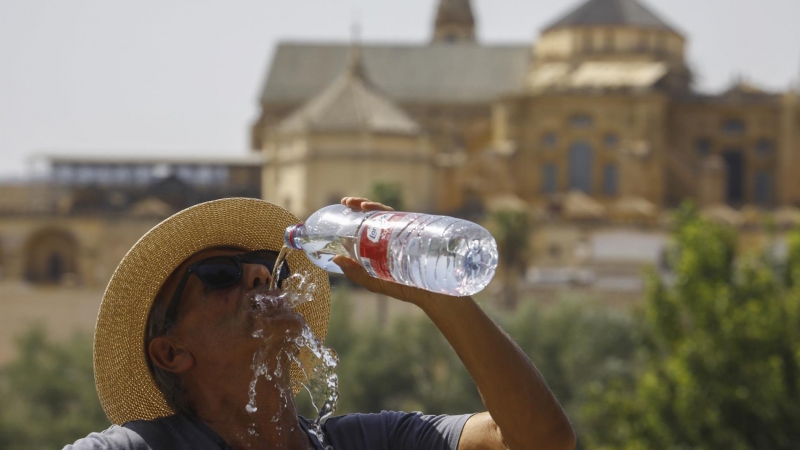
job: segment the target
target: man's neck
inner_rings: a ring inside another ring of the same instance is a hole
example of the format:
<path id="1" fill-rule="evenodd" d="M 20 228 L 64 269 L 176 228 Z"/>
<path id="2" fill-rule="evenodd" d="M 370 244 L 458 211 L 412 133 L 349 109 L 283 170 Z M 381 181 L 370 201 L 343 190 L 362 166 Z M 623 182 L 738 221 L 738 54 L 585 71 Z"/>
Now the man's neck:
<path id="1" fill-rule="evenodd" d="M 197 396 L 192 402 L 198 418 L 221 437 L 232 449 L 263 448 L 277 448 L 291 450 L 306 450 L 313 448 L 308 437 L 299 424 L 296 407 L 291 390 L 282 395 L 280 386 L 262 379 L 258 383 L 256 402 L 257 409 L 251 413 L 246 410 L 247 400 L 240 401 L 242 396 L 229 396 L 211 392 L 207 392 Z"/>

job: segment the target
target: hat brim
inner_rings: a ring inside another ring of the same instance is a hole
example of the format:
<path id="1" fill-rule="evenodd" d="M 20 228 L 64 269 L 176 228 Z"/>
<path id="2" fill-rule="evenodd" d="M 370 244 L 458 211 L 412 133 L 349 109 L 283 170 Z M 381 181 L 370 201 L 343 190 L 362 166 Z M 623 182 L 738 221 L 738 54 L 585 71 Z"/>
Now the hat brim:
<path id="1" fill-rule="evenodd" d="M 154 227 L 135 244 L 121 261 L 108 284 L 99 310 L 94 339 L 94 367 L 96 387 L 101 404 L 109 420 L 116 425 L 136 420 L 148 420 L 173 414 L 156 384 L 148 366 L 145 345 L 146 326 L 151 307 L 160 288 L 173 271 L 188 258 L 199 251 L 216 246 L 229 246 L 252 250 L 263 249 L 280 250 L 283 245 L 284 229 L 300 221 L 285 209 L 262 200 L 242 198 L 229 198 L 200 204 L 179 212 Z M 291 252 L 286 260 L 293 271 L 307 274 L 307 281 L 316 285 L 313 301 L 302 304 L 297 308 L 316 335 L 324 339 L 328 328 L 330 308 L 330 286 L 326 272 L 316 266 L 301 252 Z M 302 379 L 302 372 L 296 367 L 292 367 L 292 382 Z"/>

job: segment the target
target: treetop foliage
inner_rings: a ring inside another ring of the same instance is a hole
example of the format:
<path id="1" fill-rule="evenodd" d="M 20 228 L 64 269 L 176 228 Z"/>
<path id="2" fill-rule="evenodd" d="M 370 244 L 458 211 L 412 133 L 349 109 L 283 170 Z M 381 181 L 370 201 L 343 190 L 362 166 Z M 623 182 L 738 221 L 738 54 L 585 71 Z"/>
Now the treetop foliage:
<path id="1" fill-rule="evenodd" d="M 651 272 L 641 327 L 641 363 L 632 380 L 615 379 L 595 390 L 595 397 L 583 407 L 583 414 L 594 433 L 586 437 L 593 448 L 735 449 L 763 449 L 794 448 L 800 440 L 800 399 L 797 394 L 800 381 L 800 290 L 794 281 L 800 264 L 800 240 L 797 231 L 789 237 L 789 255 L 784 276 L 765 255 L 738 255 L 733 231 L 700 218 L 692 207 L 684 207 L 679 213 L 673 233 L 674 245 L 670 259 L 675 274 L 667 280 Z"/>

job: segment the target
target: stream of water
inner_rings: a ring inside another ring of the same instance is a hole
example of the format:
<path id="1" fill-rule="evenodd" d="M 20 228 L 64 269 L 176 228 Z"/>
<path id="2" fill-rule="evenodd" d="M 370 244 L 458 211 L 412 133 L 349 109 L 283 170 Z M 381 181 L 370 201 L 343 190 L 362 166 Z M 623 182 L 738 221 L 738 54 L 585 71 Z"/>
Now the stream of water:
<path id="1" fill-rule="evenodd" d="M 286 407 L 293 398 L 293 392 L 301 388 L 306 389 L 318 415 L 309 426 L 309 431 L 314 434 L 326 450 L 332 450 L 332 446 L 326 445 L 321 426 L 322 422 L 335 411 L 338 400 L 338 377 L 335 371 L 338 364 L 338 357 L 333 349 L 325 347 L 321 339 L 315 335 L 309 325 L 305 324 L 300 333 L 283 336 L 280 345 L 281 350 L 277 358 L 268 356 L 266 350 L 272 336 L 264 338 L 264 331 L 260 329 L 253 331 L 253 337 L 264 339 L 264 345 L 254 354 L 252 363 L 253 377 L 249 386 L 249 401 L 245 407 L 248 413 L 255 413 L 258 409 L 256 398 L 256 386 L 260 377 L 270 381 L 279 379 L 287 367 L 281 367 L 281 361 L 284 357 L 302 371 L 304 376 L 294 381 L 292 386 L 279 386 L 282 402 L 281 406 Z M 254 299 L 254 310 L 256 314 L 274 311 L 276 307 L 285 303 L 282 307 L 294 309 L 303 303 L 312 301 L 317 286 L 308 280 L 307 274 L 295 273 L 282 282 L 283 290 L 279 295 L 258 294 Z M 274 290 L 277 286 L 276 276 L 290 250 L 285 246 L 281 251 L 275 264 L 270 291 Z M 272 419 L 280 431 L 279 425 L 280 411 L 276 411 Z M 252 435 L 256 432 L 252 427 L 248 432 Z"/>

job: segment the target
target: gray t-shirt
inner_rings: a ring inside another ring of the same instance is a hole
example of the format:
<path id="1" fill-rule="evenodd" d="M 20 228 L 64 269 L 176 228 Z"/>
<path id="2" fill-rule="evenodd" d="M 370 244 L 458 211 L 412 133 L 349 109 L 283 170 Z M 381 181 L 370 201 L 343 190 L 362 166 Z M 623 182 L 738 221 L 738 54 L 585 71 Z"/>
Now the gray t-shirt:
<path id="1" fill-rule="evenodd" d="M 456 450 L 463 427 L 471 415 L 445 416 L 424 415 L 418 412 L 410 413 L 384 411 L 379 414 L 351 414 L 330 418 L 323 425 L 325 442 L 336 450 L 410 450 L 414 449 L 447 450 Z M 86 450 L 110 449 L 115 450 L 155 450 L 170 449 L 229 450 L 230 448 L 216 433 L 195 417 L 183 415 L 174 415 L 153 420 L 129 422 L 120 427 L 115 425 L 100 433 L 93 433 L 72 445 L 68 445 L 63 449 Z M 302 429 L 307 432 L 309 421 L 301 416 L 299 422 Z M 319 450 L 323 449 L 312 435 L 311 440 Z"/>

